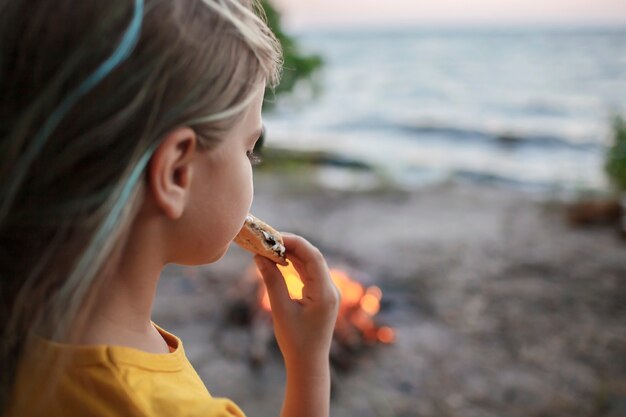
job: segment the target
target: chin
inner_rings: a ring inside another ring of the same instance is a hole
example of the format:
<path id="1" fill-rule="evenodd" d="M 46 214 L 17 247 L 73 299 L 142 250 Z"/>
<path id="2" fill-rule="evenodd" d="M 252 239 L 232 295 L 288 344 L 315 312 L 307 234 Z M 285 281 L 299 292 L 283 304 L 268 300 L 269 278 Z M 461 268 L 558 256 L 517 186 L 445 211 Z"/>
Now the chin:
<path id="1" fill-rule="evenodd" d="M 227 253 L 228 247 L 226 247 L 219 251 L 217 251 L 208 256 L 195 257 L 184 260 L 180 260 L 172 263 L 174 264 L 193 267 L 196 266 L 201 266 L 210 264 L 215 262 L 219 260 Z"/>
<path id="2" fill-rule="evenodd" d="M 204 263 L 207 264 L 208 264 L 216 262 L 224 257 L 224 256 L 227 252 L 229 247 L 229 245 L 225 247 L 220 251 L 215 253 Z"/>

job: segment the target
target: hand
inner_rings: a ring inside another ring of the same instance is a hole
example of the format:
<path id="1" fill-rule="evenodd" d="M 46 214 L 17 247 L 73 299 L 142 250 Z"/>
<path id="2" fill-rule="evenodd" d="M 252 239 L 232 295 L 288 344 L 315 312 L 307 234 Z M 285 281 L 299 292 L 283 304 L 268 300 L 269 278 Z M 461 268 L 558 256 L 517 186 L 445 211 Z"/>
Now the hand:
<path id="1" fill-rule="evenodd" d="M 287 258 L 294 266 L 304 284 L 302 300 L 291 300 L 284 278 L 275 264 L 263 257 L 255 256 L 255 261 L 262 275 L 267 288 L 272 310 L 276 338 L 285 360 L 287 383 L 281 417 L 328 417 L 330 406 L 330 384 L 329 353 L 340 300 L 339 292 L 332 281 L 325 261 L 319 250 L 301 237 L 289 234 L 283 234 Z"/>
<path id="2" fill-rule="evenodd" d="M 283 234 L 287 258 L 294 266 L 304 284 L 302 300 L 292 300 L 289 295 L 286 283 L 280 271 L 274 263 L 260 256 L 255 256 L 255 261 L 265 282 L 271 304 L 276 338 L 286 363 L 286 367 L 306 368 L 309 372 L 319 364 L 327 367 L 331 342 L 339 305 L 340 295 L 330 276 L 327 265 L 320 251 L 302 237 L 290 234 Z"/>

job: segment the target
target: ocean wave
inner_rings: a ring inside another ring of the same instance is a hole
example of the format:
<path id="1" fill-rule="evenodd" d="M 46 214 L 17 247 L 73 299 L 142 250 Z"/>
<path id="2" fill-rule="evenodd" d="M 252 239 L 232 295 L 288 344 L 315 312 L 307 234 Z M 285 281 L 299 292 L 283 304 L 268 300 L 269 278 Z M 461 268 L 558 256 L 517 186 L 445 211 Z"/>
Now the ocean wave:
<path id="1" fill-rule="evenodd" d="M 564 148 L 580 150 L 597 150 L 605 147 L 596 140 L 589 139 L 585 140 L 574 139 L 563 136 L 559 136 L 548 133 L 531 133 L 514 129 L 498 129 L 462 127 L 449 125 L 423 124 L 425 125 L 398 125 L 397 128 L 407 133 L 420 134 L 433 134 L 445 136 L 447 139 L 468 140 L 478 140 L 492 142 L 496 145 L 510 147 L 528 146 L 548 148 Z"/>
<path id="2" fill-rule="evenodd" d="M 461 141 L 465 143 L 486 143 L 506 147 L 537 147 L 555 149 L 563 148 L 577 150 L 599 151 L 605 149 L 603 134 L 599 133 L 595 137 L 590 134 L 567 134 L 567 132 L 535 131 L 531 128 L 509 127 L 470 126 L 459 124 L 426 121 L 413 123 L 405 122 L 395 122 L 370 118 L 363 120 L 338 123 L 327 127 L 326 131 L 349 132 L 356 133 L 360 131 L 377 132 L 381 133 L 389 132 L 418 139 L 423 138 L 435 139 L 439 138 L 448 141 Z"/>

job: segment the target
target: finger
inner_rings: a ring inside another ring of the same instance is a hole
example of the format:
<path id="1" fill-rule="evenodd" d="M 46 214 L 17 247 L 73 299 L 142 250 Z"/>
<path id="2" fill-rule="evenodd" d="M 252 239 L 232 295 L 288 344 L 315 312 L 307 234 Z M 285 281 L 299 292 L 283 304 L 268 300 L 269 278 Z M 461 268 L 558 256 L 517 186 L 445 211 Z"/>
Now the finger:
<path id="1" fill-rule="evenodd" d="M 306 268 L 314 268 L 312 269 L 326 268 L 326 264 L 322 254 L 318 249 L 305 239 L 300 236 L 288 234 L 284 234 L 283 239 L 286 250 L 286 256 L 291 259 L 295 259 L 301 263 Z"/>
<path id="2" fill-rule="evenodd" d="M 329 289 L 332 285 L 325 259 L 319 250 L 305 239 L 299 236 L 284 233 L 283 238 L 286 249 L 286 256 L 293 264 L 305 285 L 307 294 L 314 296 L 321 294 Z"/>
<path id="3" fill-rule="evenodd" d="M 268 294 L 272 311 L 283 311 L 289 308 L 291 301 L 286 283 L 282 274 L 275 264 L 271 261 L 259 255 L 255 255 L 254 260 L 260 272 L 266 287 Z"/>

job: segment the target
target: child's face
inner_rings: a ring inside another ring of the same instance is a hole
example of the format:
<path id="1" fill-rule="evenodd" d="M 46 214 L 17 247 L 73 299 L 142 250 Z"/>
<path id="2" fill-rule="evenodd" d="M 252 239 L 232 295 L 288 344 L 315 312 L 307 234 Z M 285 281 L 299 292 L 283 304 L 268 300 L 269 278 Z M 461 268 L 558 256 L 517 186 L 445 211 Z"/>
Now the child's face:
<path id="1" fill-rule="evenodd" d="M 259 85 L 255 91 L 253 101 L 242 115 L 242 119 L 225 135 L 222 142 L 215 148 L 207 152 L 198 152 L 194 161 L 194 170 L 190 193 L 189 208 L 186 212 L 188 231 L 193 237 L 185 255 L 185 264 L 203 264 L 215 261 L 222 257 L 242 226 L 251 206 L 253 197 L 253 185 L 252 166 L 249 156 L 261 133 L 262 125 L 261 111 L 264 91 L 264 85 Z"/>

